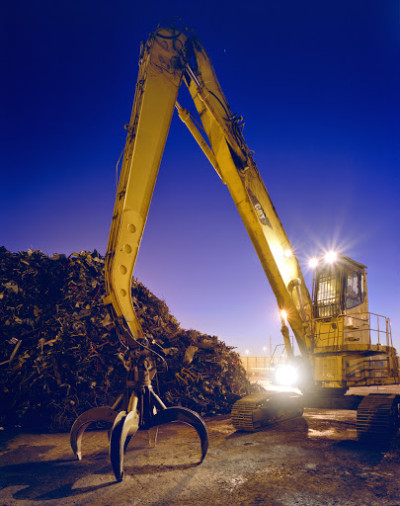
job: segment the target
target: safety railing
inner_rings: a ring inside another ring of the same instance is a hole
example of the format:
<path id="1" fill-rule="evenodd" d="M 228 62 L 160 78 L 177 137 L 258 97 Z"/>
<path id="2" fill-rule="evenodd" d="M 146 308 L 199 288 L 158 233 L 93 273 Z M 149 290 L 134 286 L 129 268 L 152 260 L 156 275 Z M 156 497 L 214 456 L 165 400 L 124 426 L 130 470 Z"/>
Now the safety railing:
<path id="1" fill-rule="evenodd" d="M 373 345 L 392 346 L 392 339 L 390 319 L 382 315 L 369 312 L 365 313 L 346 315 L 340 315 L 335 318 L 328 321 L 324 318 L 318 318 L 314 320 L 314 336 L 317 347 L 338 346 L 345 344 L 361 342 Z"/>

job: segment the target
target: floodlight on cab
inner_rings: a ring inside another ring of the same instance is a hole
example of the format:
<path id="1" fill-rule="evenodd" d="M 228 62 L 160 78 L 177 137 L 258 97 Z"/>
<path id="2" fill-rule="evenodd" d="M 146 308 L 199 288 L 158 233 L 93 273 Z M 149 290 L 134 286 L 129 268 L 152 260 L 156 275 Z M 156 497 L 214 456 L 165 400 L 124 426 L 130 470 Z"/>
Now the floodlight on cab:
<path id="1" fill-rule="evenodd" d="M 332 251 L 327 252 L 324 258 L 325 258 L 326 263 L 331 264 L 333 264 L 337 259 L 337 254 L 335 251 L 331 250 Z"/>
<path id="2" fill-rule="evenodd" d="M 318 265 L 319 262 L 317 257 L 313 256 L 309 261 L 308 264 L 311 269 L 315 269 Z"/>

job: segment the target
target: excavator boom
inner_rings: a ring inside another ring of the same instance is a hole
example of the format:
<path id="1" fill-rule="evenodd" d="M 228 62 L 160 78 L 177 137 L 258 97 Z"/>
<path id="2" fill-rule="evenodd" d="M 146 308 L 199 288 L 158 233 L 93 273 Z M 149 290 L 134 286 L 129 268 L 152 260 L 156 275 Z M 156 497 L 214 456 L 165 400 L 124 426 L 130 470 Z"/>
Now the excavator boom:
<path id="1" fill-rule="evenodd" d="M 243 137 L 240 118 L 233 114 L 221 88 L 207 54 L 195 35 L 189 30 L 178 32 L 174 29 L 160 28 L 150 36 L 141 54 L 139 74 L 128 132 L 107 251 L 105 272 L 107 296 L 104 303 L 110 304 L 115 315 L 124 330 L 125 339 L 132 341 L 143 336 L 143 332 L 134 312 L 130 294 L 130 282 L 172 116 L 175 107 L 222 180 L 226 184 L 254 245 L 268 279 L 276 296 L 279 308 L 284 309 L 301 351 L 305 354 L 311 349 L 311 326 L 312 303 L 295 254 L 259 173 L 250 151 Z M 187 86 L 205 133 L 205 140 L 192 120 L 190 113 L 177 104 L 177 97 L 182 81 Z M 292 353 L 287 330 L 284 334 L 287 351 Z"/>

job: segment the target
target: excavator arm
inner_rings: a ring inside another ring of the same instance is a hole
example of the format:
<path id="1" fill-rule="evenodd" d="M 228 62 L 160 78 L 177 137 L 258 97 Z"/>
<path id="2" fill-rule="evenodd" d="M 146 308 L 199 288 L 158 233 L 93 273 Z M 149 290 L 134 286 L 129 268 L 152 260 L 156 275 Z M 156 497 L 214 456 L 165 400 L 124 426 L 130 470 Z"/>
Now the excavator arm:
<path id="1" fill-rule="evenodd" d="M 180 117 L 187 126 L 222 180 L 226 184 L 253 243 L 277 300 L 280 310 L 284 310 L 302 353 L 307 355 L 312 347 L 311 328 L 311 299 L 307 289 L 296 257 L 242 134 L 241 118 L 233 114 L 218 81 L 209 57 L 195 35 L 188 30 L 178 32 L 171 28 L 160 28 L 151 34 L 140 56 L 139 74 L 125 148 L 106 257 L 105 275 L 107 296 L 105 300 L 119 324 L 127 344 L 143 337 L 143 331 L 137 319 L 130 296 L 131 279 L 173 113 L 176 106 Z M 177 97 L 182 81 L 187 86 L 205 133 L 205 139 L 192 119 L 190 113 L 177 103 Z M 292 354 L 286 321 L 282 316 L 282 330 L 288 354 Z"/>
<path id="2" fill-rule="evenodd" d="M 145 336 L 134 311 L 131 296 L 131 279 L 134 266 L 147 217 L 150 203 L 182 78 L 184 62 L 180 59 L 178 50 L 183 51 L 183 38 L 171 36 L 166 32 L 150 36 L 140 55 L 139 75 L 136 86 L 135 95 L 130 121 L 126 128 L 128 132 L 125 147 L 106 255 L 105 270 L 106 296 L 104 302 L 110 309 L 120 328 L 122 337 L 128 345 Z"/>

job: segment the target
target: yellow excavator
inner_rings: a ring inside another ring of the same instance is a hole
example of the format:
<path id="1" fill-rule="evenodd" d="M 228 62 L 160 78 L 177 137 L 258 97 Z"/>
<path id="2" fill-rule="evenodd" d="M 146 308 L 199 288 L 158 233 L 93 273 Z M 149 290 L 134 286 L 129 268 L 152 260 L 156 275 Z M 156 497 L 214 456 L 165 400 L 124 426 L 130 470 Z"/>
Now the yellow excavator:
<path id="1" fill-rule="evenodd" d="M 150 342 L 145 336 L 134 310 L 131 298 L 131 279 L 172 117 L 175 109 L 228 189 L 243 221 L 277 300 L 282 322 L 282 333 L 288 357 L 295 360 L 289 334 L 291 328 L 301 353 L 302 389 L 305 394 L 325 398 L 338 398 L 351 386 L 392 384 L 399 381 L 398 359 L 391 341 L 390 324 L 387 318 L 369 313 L 365 266 L 343 255 L 314 259 L 315 269 L 312 298 L 306 286 L 298 261 L 243 136 L 243 119 L 232 112 L 221 88 L 208 55 L 191 29 L 161 26 L 156 29 L 141 48 L 137 84 L 127 135 L 105 263 L 106 295 L 105 302 L 117 324 L 121 341 L 128 349 L 142 349 L 142 359 L 133 369 L 126 390 L 114 407 L 94 408 L 78 417 L 71 431 L 71 445 L 77 456 L 81 459 L 81 440 L 84 429 L 92 422 L 99 420 L 111 422 L 111 460 L 116 478 L 121 481 L 123 473 L 123 457 L 128 441 L 138 428 L 147 428 L 178 419 L 193 426 L 200 435 L 203 459 L 207 451 L 208 439 L 204 422 L 196 413 L 181 407 L 167 408 L 152 390 L 151 383 L 154 373 Z M 269 396 L 265 392 L 242 398 L 232 408 L 232 423 L 236 429 L 253 430 L 272 422 L 302 413 L 302 407 L 297 396 Z M 364 398 L 359 407 L 358 426 L 359 434 L 380 434 L 398 428 L 399 395 L 371 395 Z M 176 101 L 182 82 L 187 86 L 196 110 L 197 120 Z M 373 333 L 377 343 L 372 343 Z"/>

